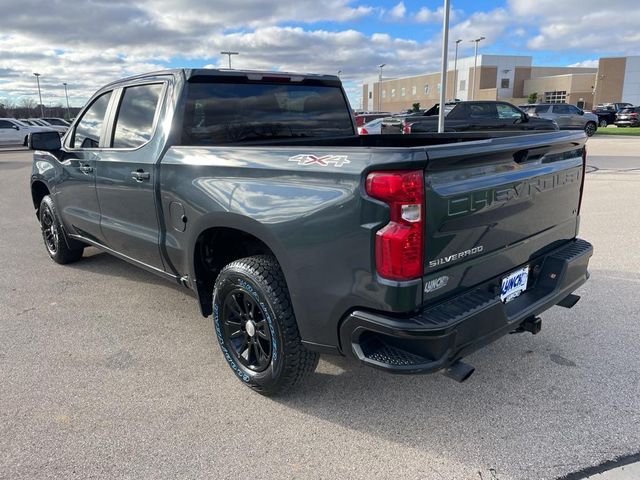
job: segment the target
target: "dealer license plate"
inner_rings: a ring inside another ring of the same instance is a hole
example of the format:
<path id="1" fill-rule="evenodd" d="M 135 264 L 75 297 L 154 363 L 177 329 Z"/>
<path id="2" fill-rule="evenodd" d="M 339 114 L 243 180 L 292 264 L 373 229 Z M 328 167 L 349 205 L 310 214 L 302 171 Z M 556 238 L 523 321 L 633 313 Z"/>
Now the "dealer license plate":
<path id="1" fill-rule="evenodd" d="M 527 289 L 529 266 L 526 266 L 510 274 L 502 279 L 501 292 L 501 300 L 506 303 L 514 299 Z"/>

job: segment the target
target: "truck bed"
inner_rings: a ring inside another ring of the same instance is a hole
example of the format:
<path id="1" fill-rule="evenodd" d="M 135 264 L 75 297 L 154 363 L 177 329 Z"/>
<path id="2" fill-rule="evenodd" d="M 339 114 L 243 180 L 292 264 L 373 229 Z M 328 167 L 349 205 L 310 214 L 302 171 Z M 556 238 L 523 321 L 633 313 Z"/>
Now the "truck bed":
<path id="1" fill-rule="evenodd" d="M 526 135 L 444 134 L 351 137 L 340 139 L 294 139 L 253 142 L 249 145 L 224 145 L 213 147 L 172 146 L 159 163 L 162 209 L 167 229 L 165 244 L 169 264 L 197 279 L 192 261 L 193 251 L 189 249 L 205 225 L 213 224 L 245 231 L 265 241 L 281 263 L 300 322 L 302 337 L 317 345 L 336 345 L 338 332 L 333 326 L 353 306 L 384 312 L 408 313 L 484 281 L 576 237 L 585 135 L 580 132 L 550 132 Z M 373 247 L 377 233 L 389 220 L 389 207 L 364 195 L 363 182 L 369 171 L 422 169 L 425 180 L 425 248 L 423 277 L 411 282 L 387 281 L 376 274 Z M 559 175 L 573 180 L 560 188 L 534 193 L 536 182 Z M 501 195 L 500 200 L 463 212 L 462 200 L 480 202 L 479 198 L 469 199 L 475 195 Z M 172 203 L 181 205 L 191 228 L 182 233 Z M 446 287 L 428 294 L 423 291 L 426 284 L 444 276 L 448 277 Z M 525 185 L 533 193 L 515 198 L 511 192 Z M 481 246 L 477 254 L 457 255 Z"/>

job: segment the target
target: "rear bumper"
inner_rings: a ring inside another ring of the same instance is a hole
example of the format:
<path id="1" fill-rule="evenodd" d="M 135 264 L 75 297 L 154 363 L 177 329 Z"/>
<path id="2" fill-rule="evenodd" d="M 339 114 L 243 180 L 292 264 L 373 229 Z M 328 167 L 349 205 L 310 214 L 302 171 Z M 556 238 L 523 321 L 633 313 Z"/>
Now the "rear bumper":
<path id="1" fill-rule="evenodd" d="M 613 123 L 617 126 L 639 126 L 640 124 L 640 119 L 634 120 L 629 119 L 631 120 L 617 120 Z"/>
<path id="2" fill-rule="evenodd" d="M 568 244 L 528 263 L 539 266 L 533 274 L 527 291 L 507 304 L 502 304 L 496 289 L 496 284 L 502 276 L 490 280 L 469 291 L 426 309 L 411 318 L 398 318 L 365 311 L 354 311 L 343 322 L 340 329 L 341 346 L 344 353 L 353 355 L 364 364 L 394 373 L 430 373 L 438 371 L 521 326 L 526 321 L 562 301 L 588 279 L 588 262 L 593 253 L 593 246 L 584 240 L 576 239 Z"/>

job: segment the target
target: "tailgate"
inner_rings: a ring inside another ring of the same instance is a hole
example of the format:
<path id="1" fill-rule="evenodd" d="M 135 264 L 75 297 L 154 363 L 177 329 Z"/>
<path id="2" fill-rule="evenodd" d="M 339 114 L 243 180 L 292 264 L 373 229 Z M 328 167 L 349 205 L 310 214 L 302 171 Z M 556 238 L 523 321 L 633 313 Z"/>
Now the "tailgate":
<path id="1" fill-rule="evenodd" d="M 582 155 L 585 140 L 584 133 L 554 132 L 440 146 L 427 148 L 429 160 L 425 175 L 426 227 L 424 300 L 430 302 L 445 294 L 468 288 L 493 277 L 505 273 L 576 236 L 584 167 Z"/>

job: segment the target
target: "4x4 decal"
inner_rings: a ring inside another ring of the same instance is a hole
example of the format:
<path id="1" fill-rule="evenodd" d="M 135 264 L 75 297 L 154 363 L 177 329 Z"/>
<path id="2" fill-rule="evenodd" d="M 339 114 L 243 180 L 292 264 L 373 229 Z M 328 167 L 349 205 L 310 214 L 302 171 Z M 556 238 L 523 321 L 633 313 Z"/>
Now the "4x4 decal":
<path id="1" fill-rule="evenodd" d="M 338 167 L 341 167 L 345 164 L 350 163 L 347 156 L 337 155 L 330 155 L 318 156 L 310 154 L 301 154 L 289 158 L 287 161 L 296 162 L 300 165 L 317 165 L 325 167 L 331 165 Z"/>

